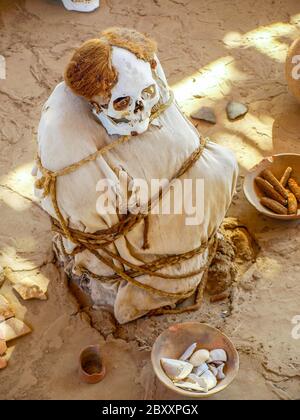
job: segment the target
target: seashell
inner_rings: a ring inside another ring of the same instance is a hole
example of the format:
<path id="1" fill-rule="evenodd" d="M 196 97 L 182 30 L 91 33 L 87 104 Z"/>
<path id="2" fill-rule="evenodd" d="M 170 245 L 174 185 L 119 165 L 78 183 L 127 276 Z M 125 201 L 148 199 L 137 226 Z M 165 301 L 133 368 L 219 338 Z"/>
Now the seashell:
<path id="1" fill-rule="evenodd" d="M 199 384 L 186 381 L 181 381 L 183 382 L 175 382 L 174 385 L 181 388 L 188 390 L 202 392 L 207 392 L 207 390 L 206 388 L 202 388 Z"/>
<path id="2" fill-rule="evenodd" d="M 223 371 L 225 366 L 225 364 L 220 365 L 217 369 L 217 378 L 218 380 L 222 380 L 226 378 L 226 376 Z"/>
<path id="3" fill-rule="evenodd" d="M 213 373 L 209 370 L 200 376 L 198 382 L 199 386 L 204 388 L 208 390 L 206 392 L 213 388 L 217 385 L 217 380 Z"/>
<path id="4" fill-rule="evenodd" d="M 197 367 L 204 363 L 209 359 L 210 355 L 210 354 L 208 350 L 200 349 L 202 350 L 197 350 L 191 357 L 189 360 L 190 363 L 195 367 Z"/>
<path id="5" fill-rule="evenodd" d="M 222 349 L 216 349 L 211 351 L 209 356 L 209 360 L 211 360 L 211 362 L 219 361 L 223 362 L 227 362 L 227 356 L 226 352 Z"/>
<path id="6" fill-rule="evenodd" d="M 205 363 L 203 363 L 199 366 L 194 368 L 192 372 L 193 373 L 198 376 L 200 376 L 205 372 L 208 370 L 209 370 L 209 366 Z"/>
<path id="7" fill-rule="evenodd" d="M 212 365 L 210 365 L 209 368 L 209 370 L 213 373 L 216 378 L 218 374 L 218 368 Z"/>
<path id="8" fill-rule="evenodd" d="M 193 368 L 193 365 L 187 362 L 180 360 L 166 358 L 162 358 L 161 360 L 161 364 L 165 372 L 169 378 L 176 381 L 177 380 L 181 380 L 187 377 L 191 372 Z"/>
<path id="9" fill-rule="evenodd" d="M 31 332 L 30 328 L 22 321 L 15 318 L 11 318 L 7 320 L 0 323 L 0 340 L 9 341 L 29 333 Z"/>
<path id="10" fill-rule="evenodd" d="M 180 360 L 185 361 L 190 358 L 193 353 L 195 350 L 197 346 L 197 343 L 194 343 L 190 345 L 181 356 L 180 359 Z"/>
<path id="11" fill-rule="evenodd" d="M 214 367 L 218 367 L 223 364 L 225 363 L 221 361 L 214 361 L 210 360 L 208 363 L 212 364 Z"/>

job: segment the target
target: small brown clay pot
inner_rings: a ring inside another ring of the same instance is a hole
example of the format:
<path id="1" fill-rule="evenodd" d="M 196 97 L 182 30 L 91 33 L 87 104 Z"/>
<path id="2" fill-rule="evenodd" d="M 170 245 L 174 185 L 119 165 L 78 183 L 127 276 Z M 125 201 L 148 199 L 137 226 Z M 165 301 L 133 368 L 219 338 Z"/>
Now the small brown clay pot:
<path id="1" fill-rule="evenodd" d="M 102 362 L 100 349 L 100 345 L 92 345 L 83 349 L 80 355 L 79 362 L 79 376 L 82 381 L 89 384 L 94 384 L 100 382 L 104 377 L 106 373 L 106 369 Z"/>

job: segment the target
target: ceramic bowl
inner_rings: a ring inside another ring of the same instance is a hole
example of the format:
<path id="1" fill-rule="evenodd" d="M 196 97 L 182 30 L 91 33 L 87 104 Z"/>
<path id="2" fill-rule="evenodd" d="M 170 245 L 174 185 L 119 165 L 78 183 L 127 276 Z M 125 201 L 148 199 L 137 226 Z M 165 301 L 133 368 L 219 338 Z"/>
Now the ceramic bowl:
<path id="1" fill-rule="evenodd" d="M 265 195 L 256 185 L 255 178 L 265 169 L 270 169 L 277 179 L 281 179 L 282 176 L 287 167 L 291 167 L 294 169 L 292 176 L 300 185 L 300 154 L 294 154 L 278 154 L 264 159 L 250 170 L 246 176 L 244 182 L 244 192 L 249 203 L 253 205 L 260 213 L 272 218 L 282 220 L 293 220 L 300 219 L 300 209 L 297 215 L 280 215 L 275 213 L 263 206 L 260 202 L 260 198 Z"/>
<path id="2" fill-rule="evenodd" d="M 173 391 L 186 397 L 199 398 L 205 398 L 211 396 L 220 392 L 229 386 L 231 382 L 235 379 L 239 369 L 239 355 L 233 344 L 227 336 L 209 325 L 196 322 L 186 322 L 171 326 L 158 337 L 153 345 L 151 357 L 154 371 L 159 380 L 168 388 Z M 189 346 L 195 342 L 199 343 L 199 348 L 210 350 L 221 348 L 226 351 L 228 358 L 224 371 L 226 378 L 218 382 L 217 386 L 206 393 L 185 390 L 180 388 L 176 387 L 169 377 L 165 373 L 161 365 L 161 358 L 167 358 L 178 359 Z"/>

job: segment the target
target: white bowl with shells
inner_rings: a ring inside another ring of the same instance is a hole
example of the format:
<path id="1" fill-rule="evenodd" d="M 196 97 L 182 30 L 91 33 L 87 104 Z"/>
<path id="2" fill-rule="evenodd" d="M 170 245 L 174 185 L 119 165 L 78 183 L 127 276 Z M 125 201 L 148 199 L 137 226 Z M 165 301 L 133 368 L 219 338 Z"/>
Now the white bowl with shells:
<path id="1" fill-rule="evenodd" d="M 160 335 L 155 342 L 152 351 L 152 363 L 155 372 L 160 381 L 170 389 L 178 393 L 187 397 L 202 398 L 208 397 L 223 390 L 233 381 L 237 374 L 239 369 L 239 356 L 234 346 L 228 337 L 216 329 L 208 325 L 195 322 L 188 322 L 174 325 Z"/>

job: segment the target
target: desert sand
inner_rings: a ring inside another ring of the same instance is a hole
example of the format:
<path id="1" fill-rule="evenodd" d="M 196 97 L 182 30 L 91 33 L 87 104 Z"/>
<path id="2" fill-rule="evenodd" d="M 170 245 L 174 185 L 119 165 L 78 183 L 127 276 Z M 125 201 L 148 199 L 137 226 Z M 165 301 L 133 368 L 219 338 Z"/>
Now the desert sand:
<path id="1" fill-rule="evenodd" d="M 0 54 L 6 58 L 6 80 L 0 80 L 0 265 L 7 268 L 13 278 L 39 277 L 48 283 L 48 300 L 22 301 L 11 289 L 9 281 L 3 286 L 17 304 L 18 315 L 33 329 L 32 333 L 15 341 L 8 367 L 0 372 L 0 399 L 173 399 L 179 397 L 168 391 L 157 381 L 152 370 L 150 356 L 151 345 L 159 333 L 173 323 L 188 320 L 203 321 L 219 328 L 231 337 L 239 352 L 241 361 L 240 374 L 232 385 L 213 399 L 300 399 L 300 342 L 292 334 L 294 317 L 300 314 L 300 224 L 296 222 L 279 222 L 259 215 L 244 198 L 242 184 L 245 172 L 265 156 L 280 152 L 300 152 L 300 106 L 287 90 L 284 72 L 284 63 L 288 46 L 300 33 L 300 5 L 298 0 L 229 0 L 169 0 L 137 1 L 102 0 L 100 9 L 89 15 L 65 11 L 59 0 L 0 0 Z M 111 25 L 129 26 L 152 35 L 159 43 L 159 56 L 179 104 L 188 115 L 200 105 L 213 106 L 217 116 L 217 125 L 197 122 L 199 132 L 234 150 L 242 170 L 237 192 L 228 216 L 236 217 L 247 227 L 259 247 L 258 255 L 238 277 L 232 286 L 230 300 L 211 305 L 207 296 L 202 308 L 195 313 L 141 319 L 126 326 L 119 327 L 108 312 L 81 308 L 68 289 L 67 280 L 55 263 L 51 241 L 51 226 L 48 216 L 40 209 L 33 196 L 33 182 L 31 171 L 36 150 L 37 127 L 42 106 L 56 84 L 62 80 L 63 69 L 73 49 L 83 41 L 96 36 L 104 28 Z M 77 374 L 77 359 L 82 346 L 95 343 L 101 344 L 108 375 L 104 381 L 92 386 L 80 383 Z M 249 106 L 249 113 L 240 120 L 229 122 L 224 108 L 230 99 L 239 100 Z"/>

